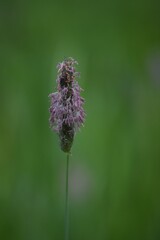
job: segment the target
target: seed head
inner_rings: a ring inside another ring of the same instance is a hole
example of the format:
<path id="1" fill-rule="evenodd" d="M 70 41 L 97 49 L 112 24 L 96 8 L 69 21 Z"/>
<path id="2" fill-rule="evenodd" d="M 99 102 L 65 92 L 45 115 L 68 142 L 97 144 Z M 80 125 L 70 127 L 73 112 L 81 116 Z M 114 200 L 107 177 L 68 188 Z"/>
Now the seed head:
<path id="1" fill-rule="evenodd" d="M 70 152 L 73 142 L 76 131 L 83 125 L 85 117 L 85 113 L 83 108 L 84 100 L 80 95 L 81 89 L 77 81 L 76 82 L 76 77 L 79 76 L 79 73 L 75 71 L 75 65 L 79 63 L 72 58 L 67 58 L 61 63 L 57 65 L 58 72 L 57 85 L 57 92 L 49 94 L 51 100 L 50 113 L 50 120 L 49 118 L 51 128 L 58 133 L 60 139 L 61 149 L 65 152 Z"/>

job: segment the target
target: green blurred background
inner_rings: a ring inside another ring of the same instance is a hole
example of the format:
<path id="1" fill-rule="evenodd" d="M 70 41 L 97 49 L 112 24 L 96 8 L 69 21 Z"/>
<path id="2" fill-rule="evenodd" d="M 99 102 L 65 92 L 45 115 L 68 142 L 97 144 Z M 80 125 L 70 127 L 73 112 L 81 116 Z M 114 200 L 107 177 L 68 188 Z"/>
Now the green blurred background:
<path id="1" fill-rule="evenodd" d="M 85 126 L 77 135 L 74 143 L 70 165 L 70 240 L 121 240 L 160 240 L 160 234 L 160 2 L 155 0 L 116 1 L 52 0 L 41 1 L 7 0 L 1 0 L 0 15 L 0 113 L 0 239 L 7 240 L 50 240 L 64 239 L 64 193 L 66 158 L 65 154 L 60 151 L 57 135 L 49 130 L 49 103 L 48 94 L 56 90 L 56 64 L 69 55 L 79 62 L 78 70 L 82 73 L 79 83 L 84 90 L 83 95 L 86 99 L 85 108 L 87 115 Z"/>

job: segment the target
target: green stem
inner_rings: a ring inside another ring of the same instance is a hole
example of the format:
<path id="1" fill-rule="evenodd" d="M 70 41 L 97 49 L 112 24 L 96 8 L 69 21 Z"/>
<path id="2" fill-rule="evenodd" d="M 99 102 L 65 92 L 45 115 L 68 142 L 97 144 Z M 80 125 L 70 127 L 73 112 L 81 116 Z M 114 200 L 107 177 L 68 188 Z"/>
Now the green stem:
<path id="1" fill-rule="evenodd" d="M 69 177 L 68 179 L 69 173 L 69 153 L 67 153 L 67 159 L 66 174 L 66 192 L 65 207 L 65 240 L 68 240 L 69 238 L 69 196 L 68 192 L 69 182 Z"/>

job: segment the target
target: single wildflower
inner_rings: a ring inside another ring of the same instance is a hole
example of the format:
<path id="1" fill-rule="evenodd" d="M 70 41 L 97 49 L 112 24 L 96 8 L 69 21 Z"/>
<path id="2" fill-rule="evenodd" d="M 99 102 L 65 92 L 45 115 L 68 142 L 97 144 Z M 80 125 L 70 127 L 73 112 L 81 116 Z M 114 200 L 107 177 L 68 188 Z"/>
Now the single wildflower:
<path id="1" fill-rule="evenodd" d="M 57 92 L 49 94 L 51 100 L 50 113 L 50 120 L 49 118 L 51 128 L 58 133 L 60 139 L 61 149 L 65 152 L 69 153 L 72 146 L 75 134 L 79 128 L 83 125 L 85 117 L 85 113 L 83 108 L 84 100 L 80 95 L 80 93 L 82 90 L 75 78 L 80 75 L 75 69 L 75 65 L 79 63 L 72 58 L 66 58 L 63 62 L 58 64 L 57 68 L 58 68 L 57 88 Z"/>

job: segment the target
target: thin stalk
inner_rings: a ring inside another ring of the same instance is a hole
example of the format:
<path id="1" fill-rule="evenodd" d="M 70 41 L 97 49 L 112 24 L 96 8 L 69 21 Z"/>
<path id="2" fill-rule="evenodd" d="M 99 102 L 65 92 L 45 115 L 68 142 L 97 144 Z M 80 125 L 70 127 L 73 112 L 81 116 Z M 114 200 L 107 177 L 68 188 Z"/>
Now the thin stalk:
<path id="1" fill-rule="evenodd" d="M 67 158 L 66 173 L 66 192 L 65 207 L 65 240 L 68 240 L 69 238 L 69 191 L 68 193 L 69 185 L 69 176 L 68 178 L 69 174 L 69 156 L 70 156 L 68 152 L 67 154 Z"/>

